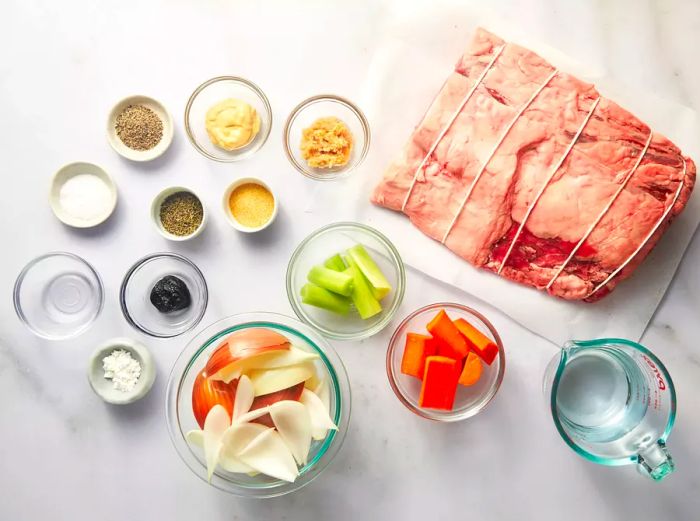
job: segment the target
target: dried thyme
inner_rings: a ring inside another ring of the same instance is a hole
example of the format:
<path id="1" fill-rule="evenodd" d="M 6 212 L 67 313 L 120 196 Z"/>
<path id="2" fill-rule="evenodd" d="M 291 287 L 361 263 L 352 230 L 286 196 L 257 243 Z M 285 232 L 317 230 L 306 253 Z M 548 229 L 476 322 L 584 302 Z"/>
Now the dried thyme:
<path id="1" fill-rule="evenodd" d="M 192 193 L 183 191 L 175 193 L 167 197 L 163 202 L 160 208 L 159 216 L 164 229 L 169 233 L 178 236 L 185 236 L 190 235 L 196 231 L 202 223 L 203 217 L 203 208 L 199 199 Z"/>

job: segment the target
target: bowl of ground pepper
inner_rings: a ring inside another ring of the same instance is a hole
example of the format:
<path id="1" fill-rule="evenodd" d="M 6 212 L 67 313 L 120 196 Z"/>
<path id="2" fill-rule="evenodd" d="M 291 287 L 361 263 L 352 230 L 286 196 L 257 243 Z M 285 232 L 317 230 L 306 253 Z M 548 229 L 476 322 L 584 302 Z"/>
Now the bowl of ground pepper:
<path id="1" fill-rule="evenodd" d="M 258 232 L 268 227 L 274 220 L 278 212 L 278 205 L 277 200 L 269 186 L 261 179 L 250 177 L 235 180 L 226 190 L 222 201 L 224 213 L 230 225 L 240 231 L 247 233 Z"/>
<path id="2" fill-rule="evenodd" d="M 150 97 L 139 95 L 134 95 L 120 100 L 111 110 L 108 118 L 107 135 L 110 144 L 117 153 L 130 160 L 137 161 L 149 161 L 162 155 L 171 144 L 173 137 L 173 125 L 171 115 L 160 102 Z"/>
<path id="3" fill-rule="evenodd" d="M 205 225 L 207 216 L 201 200 L 191 189 L 179 186 L 175 186 L 164 189 L 154 198 L 151 207 L 151 217 L 159 233 L 165 238 L 172 241 L 184 241 L 195 237 L 200 234 Z"/>

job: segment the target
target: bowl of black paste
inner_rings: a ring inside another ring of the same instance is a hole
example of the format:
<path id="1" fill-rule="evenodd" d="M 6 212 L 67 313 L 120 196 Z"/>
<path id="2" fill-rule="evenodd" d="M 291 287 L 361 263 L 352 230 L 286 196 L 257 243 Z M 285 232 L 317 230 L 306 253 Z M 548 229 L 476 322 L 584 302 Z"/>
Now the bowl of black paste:
<path id="1" fill-rule="evenodd" d="M 157 253 L 145 257 L 136 262 L 127 272 L 122 283 L 120 293 L 120 305 L 125 318 L 135 328 L 151 336 L 164 338 L 177 336 L 195 327 L 200 321 L 205 313 L 208 301 L 208 290 L 203 274 L 193 262 L 185 257 L 174 253 Z"/>

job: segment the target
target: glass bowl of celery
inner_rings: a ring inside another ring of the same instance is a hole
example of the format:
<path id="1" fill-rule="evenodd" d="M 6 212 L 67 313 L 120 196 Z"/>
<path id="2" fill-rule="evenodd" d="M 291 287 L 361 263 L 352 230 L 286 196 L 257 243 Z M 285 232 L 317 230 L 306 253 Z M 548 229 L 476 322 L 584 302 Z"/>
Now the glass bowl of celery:
<path id="1" fill-rule="evenodd" d="M 326 337 L 342 340 L 355 340 L 367 338 L 377 333 L 389 324 L 402 301 L 405 290 L 405 271 L 403 262 L 396 248 L 383 234 L 368 226 L 352 222 L 339 222 L 318 229 L 302 241 L 291 256 L 286 275 L 286 285 L 289 301 L 296 315 L 303 321 L 315 328 Z"/>

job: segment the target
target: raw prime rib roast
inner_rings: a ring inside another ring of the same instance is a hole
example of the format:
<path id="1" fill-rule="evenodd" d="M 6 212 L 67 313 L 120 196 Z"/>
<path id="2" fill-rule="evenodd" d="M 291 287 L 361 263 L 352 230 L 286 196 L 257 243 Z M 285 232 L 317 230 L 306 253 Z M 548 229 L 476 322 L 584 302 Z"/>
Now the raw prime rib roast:
<path id="1" fill-rule="evenodd" d="M 594 86 L 556 69 L 533 52 L 505 41 L 484 30 L 478 30 L 472 43 L 455 67 L 397 160 L 391 164 L 370 198 L 374 203 L 406 214 L 414 225 L 470 263 L 565 299 L 595 301 L 606 295 L 639 265 L 687 202 L 695 182 L 696 166 L 671 142 L 612 101 L 600 96 Z"/>

